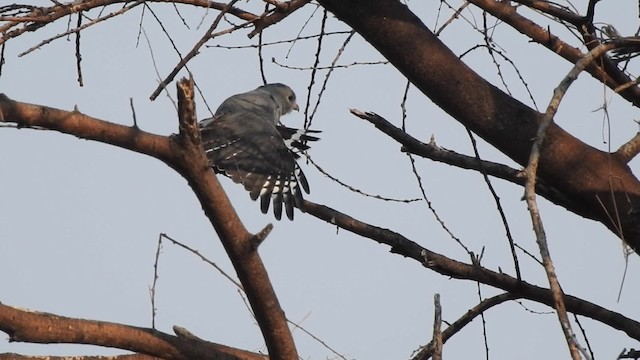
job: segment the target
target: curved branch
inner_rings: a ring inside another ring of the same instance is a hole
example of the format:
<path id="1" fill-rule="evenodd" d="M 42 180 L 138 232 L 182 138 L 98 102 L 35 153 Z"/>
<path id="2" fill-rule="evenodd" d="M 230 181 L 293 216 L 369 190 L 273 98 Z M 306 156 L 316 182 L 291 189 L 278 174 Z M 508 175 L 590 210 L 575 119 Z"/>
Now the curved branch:
<path id="1" fill-rule="evenodd" d="M 493 271 L 476 264 L 468 264 L 454 260 L 425 248 L 413 241 L 396 232 L 365 223 L 329 207 L 305 200 L 304 205 L 305 212 L 320 219 L 353 233 L 391 247 L 390 252 L 415 260 L 423 266 L 440 274 L 457 279 L 474 281 L 506 291 L 518 298 L 523 298 L 553 307 L 553 298 L 549 289 L 540 287 L 517 279 L 506 274 Z M 634 320 L 577 297 L 565 294 L 564 299 L 568 311 L 587 317 L 624 332 L 633 339 L 640 340 L 640 322 Z"/>
<path id="2" fill-rule="evenodd" d="M 360 118 L 369 122 L 382 132 L 398 142 L 401 146 L 401 151 L 413 154 L 439 162 L 458 167 L 464 169 L 477 171 L 519 185 L 524 186 L 526 180 L 521 171 L 502 164 L 484 160 L 480 160 L 473 156 L 464 155 L 444 148 L 437 145 L 433 139 L 428 143 L 421 142 L 379 115 L 372 112 L 365 112 L 355 109 L 350 109 L 351 113 Z M 540 183 L 536 183 L 536 192 L 551 201 L 559 205 L 566 204 L 571 201 L 561 193 Z"/>
<path id="3" fill-rule="evenodd" d="M 484 300 L 477 305 L 467 311 L 466 313 L 453 323 L 448 326 L 442 333 L 442 342 L 444 343 L 454 335 L 464 328 L 468 324 L 479 315 L 493 307 L 503 303 L 504 302 L 516 299 L 519 297 L 509 293 L 503 293 Z M 423 348 L 417 355 L 413 357 L 413 360 L 424 360 L 430 358 L 436 350 L 432 341 Z"/>

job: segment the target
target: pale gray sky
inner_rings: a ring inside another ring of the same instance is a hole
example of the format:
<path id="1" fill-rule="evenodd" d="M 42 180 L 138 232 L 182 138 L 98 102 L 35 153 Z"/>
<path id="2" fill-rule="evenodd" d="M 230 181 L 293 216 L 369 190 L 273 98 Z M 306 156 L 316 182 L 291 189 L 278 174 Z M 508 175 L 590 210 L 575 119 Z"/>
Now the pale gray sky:
<path id="1" fill-rule="evenodd" d="M 53 132 L 0 128 L 0 302 L 66 316 L 151 326 L 150 291 L 158 233 L 166 233 L 201 252 L 232 274 L 233 270 L 215 234 L 184 179 L 159 161 L 131 152 Z M 263 216 L 242 187 L 219 178 L 249 231 L 257 231 L 271 221 L 276 227 L 260 250 L 286 315 L 349 359 L 404 359 L 431 338 L 434 293 L 441 294 L 444 320 L 453 322 L 478 302 L 476 284 L 442 277 L 376 243 L 335 228 L 308 215 L 296 214 L 296 221 L 275 222 L 271 213 Z M 141 8 L 82 32 L 84 88 L 76 84 L 74 40 L 60 39 L 20 59 L 16 55 L 57 32 L 66 31 L 66 20 L 7 43 L 0 91 L 17 100 L 70 110 L 76 105 L 85 114 L 117 123 L 131 124 L 130 96 L 134 99 L 139 127 L 162 135 L 176 132 L 176 112 L 165 94 L 152 103 L 148 99 L 158 81 L 144 36 L 137 44 Z M 376 112 L 399 126 L 404 79 L 392 66 L 376 65 L 334 70 L 312 127 L 324 131 L 309 153 L 325 170 L 365 192 L 398 198 L 421 197 L 409 160 L 393 141 L 347 111 L 351 108 Z M 163 245 L 157 291 L 157 329 L 170 333 L 173 324 L 185 327 L 203 339 L 254 351 L 265 351 L 261 335 L 234 286 L 213 269 L 176 246 Z M 637 305 L 638 259 L 632 256 L 621 301 L 615 302 L 625 265 L 619 241 L 601 225 L 584 219 L 539 199 L 552 253 L 564 291 L 637 319 L 640 315 Z M 507 242 L 492 199 L 479 174 L 417 158 L 418 168 L 430 200 L 452 231 L 477 254 L 484 248 L 484 266 L 514 273 Z M 327 205 L 369 223 L 394 230 L 428 248 L 463 262 L 469 259 L 437 223 L 424 202 L 401 204 L 365 198 L 339 186 L 310 166 L 303 166 L 312 188 L 308 200 Z M 556 317 L 547 307 L 526 302 L 505 304 L 486 313 L 491 358 L 536 359 L 568 355 Z M 605 151 L 603 112 L 594 112 L 606 98 L 610 103 L 612 149 L 616 148 L 637 131 L 637 111 L 584 73 L 569 91 L 555 121 L 590 144 Z M 255 88 L 261 83 L 255 49 L 233 50 L 206 48 L 188 65 L 212 109 L 228 96 Z M 541 109 L 545 108 L 553 89 L 572 66 L 503 25 L 492 36 L 519 68 Z M 407 127 L 412 135 L 426 141 L 433 133 L 439 145 L 472 155 L 467 132 L 413 88 L 409 95 Z M 305 108 L 310 71 L 284 69 L 270 62 L 271 57 L 287 65 L 310 67 L 314 62 L 315 39 L 264 48 L 267 80 L 286 83 L 296 90 L 301 108 Z M 184 55 L 215 18 L 216 11 L 179 7 L 191 29 L 186 29 L 169 5 L 152 4 Z M 533 253 L 537 249 L 521 188 L 494 179 L 516 241 Z M 590 342 L 599 358 L 613 358 L 625 347 L 639 347 L 622 333 L 584 319 Z M 484 353 L 481 324 L 478 319 L 445 345 L 445 356 L 453 359 L 478 357 Z M 604 1 L 597 8 L 602 21 L 613 22 L 621 35 L 633 35 L 638 24 L 637 3 Z M 143 20 L 161 77 L 165 77 L 179 60 L 149 12 Z M 112 353 L 101 349 L 70 346 L 9 344 L 5 335 L 0 341 L 0 352 L 39 354 Z M 441 34 L 444 41 L 458 54 L 482 39 L 461 19 Z M 265 41 L 296 37 L 314 8 L 309 6 L 265 32 Z M 376 61 L 382 57 L 357 35 L 339 62 Z M 301 332 L 294 331 L 300 357 L 312 359 L 334 358 L 333 354 Z M 479 50 L 464 58 L 475 70 L 501 86 L 487 53 Z M 523 276 L 530 282 L 547 287 L 542 268 L 520 253 Z M 434 28 L 437 3 L 410 4 L 430 28 Z M 346 35 L 326 38 L 321 65 L 329 65 Z M 532 104 L 510 67 L 502 64 L 512 92 L 527 105 Z M 248 29 L 213 40 L 211 44 L 249 44 Z M 480 153 L 487 159 L 514 164 L 481 141 Z M 314 34 L 319 30 L 320 9 L 301 34 Z M 301 126 L 305 116 L 300 112 L 283 119 L 288 126 Z M 320 72 L 310 100 L 313 108 L 325 70 Z M 330 29 L 348 29 L 329 14 Z M 210 116 L 198 98 L 199 118 Z M 482 287 L 484 297 L 498 293 L 494 289 Z M 482 22 L 476 9 L 474 18 L 466 11 L 467 18 Z M 586 9 L 585 0 L 573 2 L 580 9 Z M 167 90 L 175 98 L 174 82 Z M 638 160 L 630 164 L 637 172 Z"/>

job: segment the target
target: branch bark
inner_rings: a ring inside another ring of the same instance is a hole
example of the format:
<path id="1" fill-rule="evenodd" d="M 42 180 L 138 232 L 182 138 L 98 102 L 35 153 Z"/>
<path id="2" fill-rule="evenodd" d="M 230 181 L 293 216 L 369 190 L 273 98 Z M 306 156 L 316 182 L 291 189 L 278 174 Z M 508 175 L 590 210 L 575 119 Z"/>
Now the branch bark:
<path id="1" fill-rule="evenodd" d="M 130 326 L 108 322 L 69 318 L 48 313 L 29 311 L 12 307 L 0 303 L 0 329 L 10 335 L 10 341 L 15 341 L 35 343 L 67 343 L 96 345 L 117 348 L 145 354 L 168 360 L 208 359 L 213 360 L 268 360 L 267 356 L 197 339 L 171 335 L 152 329 Z"/>

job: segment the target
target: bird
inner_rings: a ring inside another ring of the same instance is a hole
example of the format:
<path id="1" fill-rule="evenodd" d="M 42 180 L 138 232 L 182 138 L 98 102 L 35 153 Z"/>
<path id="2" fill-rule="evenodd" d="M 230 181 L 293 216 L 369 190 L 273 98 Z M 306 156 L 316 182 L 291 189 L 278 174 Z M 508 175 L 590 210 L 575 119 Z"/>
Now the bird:
<path id="1" fill-rule="evenodd" d="M 299 110 L 295 93 L 289 86 L 279 83 L 268 83 L 248 92 L 232 95 L 221 103 L 212 117 L 203 120 L 199 123 L 202 141 L 206 156 L 215 172 L 226 176 L 236 183 L 241 183 L 254 201 L 260 198 L 260 209 L 263 214 L 267 214 L 271 201 L 273 205 L 273 213 L 277 221 L 281 219 L 283 206 L 288 219 L 294 220 L 294 206 L 304 212 L 302 190 L 310 194 L 309 183 L 296 160 L 309 149 L 307 142 L 319 140 L 319 138 L 309 134 L 321 132 L 316 130 L 290 128 L 281 124 L 280 117 Z"/>

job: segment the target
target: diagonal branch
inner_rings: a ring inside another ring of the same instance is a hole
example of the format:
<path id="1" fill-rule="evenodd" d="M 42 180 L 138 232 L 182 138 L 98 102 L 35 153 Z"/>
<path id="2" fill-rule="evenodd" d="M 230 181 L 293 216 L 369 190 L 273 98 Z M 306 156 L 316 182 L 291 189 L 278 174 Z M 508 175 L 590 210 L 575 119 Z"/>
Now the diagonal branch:
<path id="1" fill-rule="evenodd" d="M 461 330 L 478 316 L 493 307 L 501 304 L 504 302 L 516 299 L 517 297 L 509 293 L 503 293 L 481 301 L 478 305 L 477 305 L 467 311 L 466 313 L 453 323 L 448 326 L 441 334 L 443 344 L 454 335 Z M 436 350 L 436 345 L 432 341 L 423 348 L 412 360 L 425 360 L 431 357 Z"/>
<path id="2" fill-rule="evenodd" d="M 544 228 L 535 195 L 535 187 L 538 167 L 547 130 L 552 121 L 565 94 L 569 87 L 583 70 L 596 59 L 600 57 L 608 51 L 616 47 L 616 43 L 611 43 L 604 45 L 600 45 L 592 50 L 574 66 L 557 87 L 545 113 L 532 148 L 528 164 L 524 171 L 527 176 L 525 187 L 525 197 L 528 207 L 544 267 L 554 299 L 554 306 L 572 357 L 574 359 L 580 359 L 578 345 L 567 314 L 563 298 L 563 293 L 552 261 Z M 624 240 L 624 234 L 620 234 L 622 239 Z"/>
<path id="3" fill-rule="evenodd" d="M 304 200 L 305 212 L 311 215 L 343 229 L 382 244 L 389 245 L 391 252 L 416 261 L 423 266 L 440 274 L 457 279 L 474 281 L 506 291 L 517 298 L 522 298 L 553 307 L 553 298 L 549 289 L 530 284 L 519 280 L 504 273 L 492 271 L 477 264 L 469 264 L 454 260 L 425 248 L 413 241 L 396 232 L 365 223 L 329 207 Z M 574 296 L 565 294 L 564 300 L 568 311 L 587 317 L 624 332 L 633 339 L 640 340 L 640 322 Z"/>
<path id="4" fill-rule="evenodd" d="M 401 151 L 413 154 L 439 162 L 465 169 L 483 172 L 488 175 L 519 185 L 524 186 L 526 180 L 521 171 L 502 164 L 484 160 L 480 160 L 476 157 L 462 154 L 441 147 L 432 140 L 428 143 L 421 142 L 379 115 L 372 112 L 365 112 L 355 109 L 350 109 L 351 113 L 360 118 L 369 122 L 382 132 L 398 142 L 402 145 Z M 542 183 L 536 183 L 536 192 L 551 201 L 557 204 L 567 204 L 571 200 L 555 189 L 546 186 Z"/>
<path id="5" fill-rule="evenodd" d="M 282 20 L 298 9 L 310 2 L 312 0 L 290 0 L 290 1 L 282 3 L 273 2 L 277 5 L 275 11 L 266 16 L 262 17 L 254 22 L 255 28 L 249 35 L 250 38 L 253 37 L 264 30 L 266 28 Z M 266 0 L 264 2 L 271 2 Z"/>
<path id="6" fill-rule="evenodd" d="M 205 43 L 211 39 L 213 32 L 217 27 L 228 11 L 232 9 L 234 4 L 240 0 L 231 0 L 220 12 L 203 36 L 199 39 L 189 52 L 183 57 L 181 57 L 179 62 L 174 68 L 156 88 L 150 97 L 153 101 L 175 77 L 182 68 L 194 57 L 199 54 L 200 49 Z"/>

